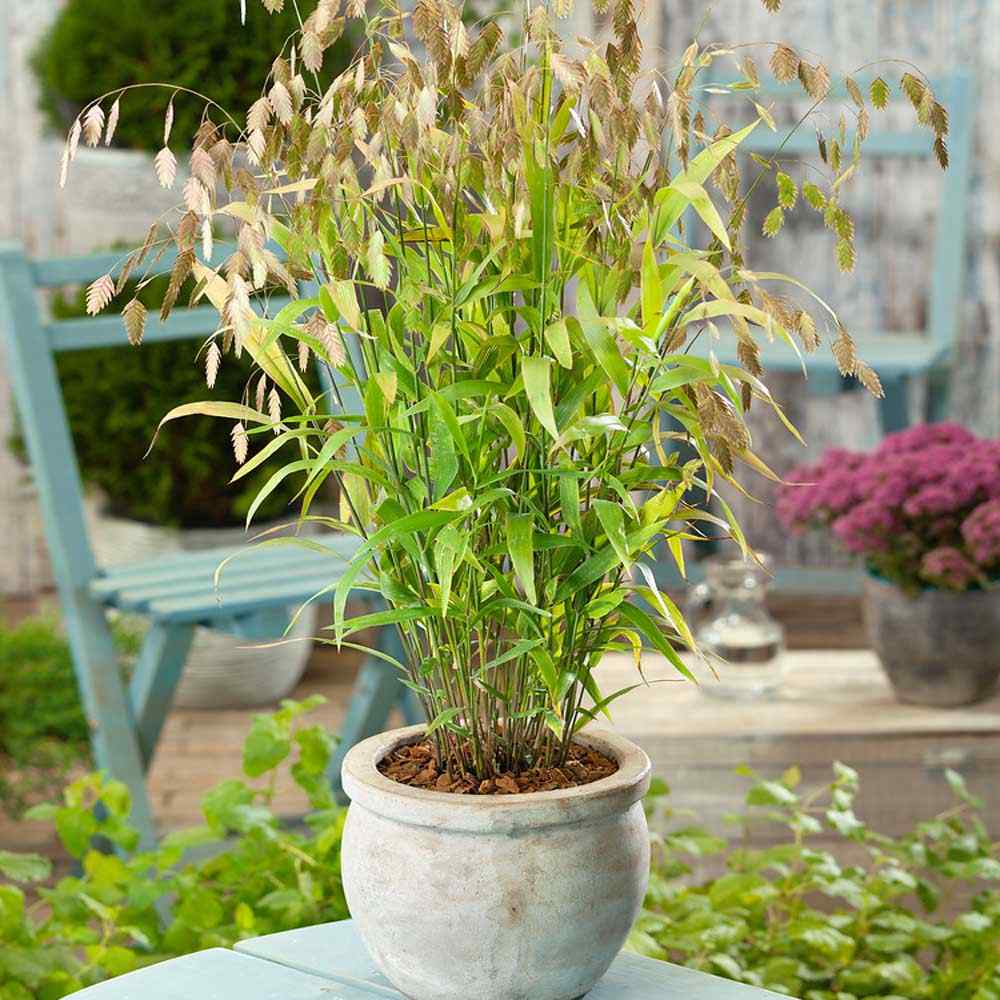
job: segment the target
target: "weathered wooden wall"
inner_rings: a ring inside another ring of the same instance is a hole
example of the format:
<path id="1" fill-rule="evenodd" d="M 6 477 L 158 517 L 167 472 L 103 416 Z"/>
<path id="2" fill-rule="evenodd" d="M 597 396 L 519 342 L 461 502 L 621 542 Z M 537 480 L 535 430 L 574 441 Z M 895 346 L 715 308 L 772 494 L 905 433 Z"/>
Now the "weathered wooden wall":
<path id="1" fill-rule="evenodd" d="M 716 3 L 699 35 L 704 40 L 785 40 L 813 58 L 822 57 L 836 74 L 850 73 L 879 58 L 911 60 L 931 76 L 961 66 L 976 74 L 978 88 L 975 175 L 969 206 L 969 241 L 962 331 L 951 381 L 951 415 L 988 434 L 1000 434 L 1000 149 L 994 120 L 1000 92 L 998 80 L 1000 5 L 996 0 L 786 0 L 780 16 L 769 15 L 757 0 Z M 902 163 L 881 163 L 864 171 L 851 196 L 858 220 L 859 261 L 854 276 L 838 274 L 828 236 L 815 225 L 792 224 L 774 244 L 757 235 L 748 257 L 753 269 L 793 270 L 828 299 L 854 330 L 913 331 L 924 327 L 938 176 L 932 163 L 915 169 Z M 785 402 L 810 443 L 807 453 L 760 413 L 756 442 L 779 472 L 818 455 L 829 444 L 864 449 L 879 438 L 876 404 L 859 391 L 827 399 L 809 398 L 799 377 L 785 374 L 771 383 L 777 395 Z M 764 504 L 738 504 L 751 540 L 775 553 L 782 563 L 823 563 L 840 558 L 823 539 L 790 539 L 776 523 L 770 502 L 772 491 L 762 482 L 756 492 Z M 670 52 L 678 52 L 700 23 L 704 12 L 670 2 L 662 11 L 660 34 Z M 898 74 L 900 69 L 889 64 L 884 71 Z"/>
<path id="2" fill-rule="evenodd" d="M 967 292 L 952 395 L 954 415 L 987 433 L 1000 434 L 1000 143 L 995 126 L 995 109 L 1000 106 L 1000 0 L 787 0 L 780 16 L 767 15 L 758 0 L 717 0 L 707 11 L 705 2 L 666 0 L 648 6 L 646 44 L 668 70 L 696 30 L 701 40 L 772 41 L 779 38 L 824 57 L 835 71 L 848 72 L 880 55 L 913 60 L 932 74 L 960 63 L 975 71 L 979 80 L 976 174 L 972 198 Z M 142 164 L 132 157 L 104 152 L 99 164 L 114 167 L 104 174 L 90 158 L 82 160 L 66 193 L 55 187 L 59 139 L 43 134 L 26 61 L 34 40 L 63 0 L 0 0 L 0 163 L 0 239 L 20 239 L 32 252 L 83 251 L 141 235 L 146 212 L 139 203 L 152 191 Z M 801 272 L 836 303 L 854 328 L 912 329 L 921 323 L 927 277 L 927 207 L 935 180 L 932 171 L 904 176 L 892 167 L 872 176 L 857 196 L 875 210 L 862 215 L 858 275 L 845 281 L 836 274 L 828 241 L 814 230 L 794 229 L 780 243 L 755 245 L 753 265 Z M 4 539 L 0 549 L 0 593 L 29 592 L 47 583 L 47 573 L 29 481 L 0 442 L 0 512 Z M 878 437 L 875 405 L 856 392 L 827 400 L 808 400 L 797 377 L 783 376 L 776 388 L 810 441 L 809 457 L 831 442 L 864 448 Z M 831 555 L 820 542 L 789 540 L 777 529 L 767 502 L 743 512 L 752 538 L 787 562 L 829 561 Z M 764 423 L 758 430 L 758 443 L 780 470 L 805 457 L 798 447 Z M 0 369 L 0 441 L 5 440 L 12 424 L 9 389 Z M 580 32 L 589 30 L 583 0 L 572 24 Z"/>

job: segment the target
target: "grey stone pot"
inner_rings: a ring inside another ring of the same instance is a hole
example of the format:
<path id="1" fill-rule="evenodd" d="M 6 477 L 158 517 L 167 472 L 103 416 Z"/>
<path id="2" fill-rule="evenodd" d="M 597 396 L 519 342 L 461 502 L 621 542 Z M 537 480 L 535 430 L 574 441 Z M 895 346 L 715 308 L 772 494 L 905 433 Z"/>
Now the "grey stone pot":
<path id="1" fill-rule="evenodd" d="M 957 707 L 985 700 L 996 693 L 1000 679 L 1000 590 L 960 592 L 927 590 L 912 598 L 899 588 L 870 575 L 865 582 L 864 616 L 871 644 L 878 655 L 899 700 L 908 703 L 939 707 Z"/>
<path id="2" fill-rule="evenodd" d="M 342 845 L 342 877 L 348 904 L 372 958 L 396 989 L 412 1000 L 575 1000 L 588 992 L 607 970 L 620 949 L 642 904 L 648 880 L 650 847 L 642 799 L 649 786 L 650 761 L 643 751 L 622 737 L 605 731 L 582 734 L 580 740 L 620 762 L 617 774 L 579 788 L 508 796 L 462 796 L 407 787 L 380 775 L 375 764 L 394 748 L 419 738 L 424 728 L 418 725 L 373 737 L 356 745 L 343 760 L 343 787 L 351 799 Z"/>

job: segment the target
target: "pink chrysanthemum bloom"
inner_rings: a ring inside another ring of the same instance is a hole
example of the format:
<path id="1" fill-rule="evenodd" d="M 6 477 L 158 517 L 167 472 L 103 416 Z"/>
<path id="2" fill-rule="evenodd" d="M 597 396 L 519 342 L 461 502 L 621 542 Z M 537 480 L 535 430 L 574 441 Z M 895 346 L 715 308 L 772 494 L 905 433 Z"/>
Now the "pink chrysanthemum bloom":
<path id="1" fill-rule="evenodd" d="M 990 569 L 1000 562 L 1000 499 L 994 499 L 979 505 L 965 520 L 961 526 L 961 535 L 977 564 L 985 569 Z"/>
<path id="2" fill-rule="evenodd" d="M 810 527 L 828 527 L 847 550 L 865 557 L 871 568 L 899 585 L 915 590 L 928 584 L 950 588 L 971 586 L 983 573 L 1000 573 L 1000 440 L 982 440 L 956 423 L 919 425 L 888 436 L 869 456 L 836 448 L 825 453 L 819 462 L 793 470 L 778 495 L 777 512 L 782 523 L 795 532 Z"/>
<path id="3" fill-rule="evenodd" d="M 959 591 L 966 590 L 981 577 L 979 572 L 960 550 L 953 547 L 943 546 L 926 553 L 921 560 L 920 575 L 924 580 L 936 586 Z"/>

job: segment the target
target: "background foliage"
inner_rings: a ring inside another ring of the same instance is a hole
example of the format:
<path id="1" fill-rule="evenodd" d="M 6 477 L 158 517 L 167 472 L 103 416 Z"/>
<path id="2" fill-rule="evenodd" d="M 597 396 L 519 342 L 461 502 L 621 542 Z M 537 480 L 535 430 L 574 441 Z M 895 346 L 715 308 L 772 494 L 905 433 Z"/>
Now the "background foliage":
<path id="1" fill-rule="evenodd" d="M 982 804 L 970 795 L 958 773 L 945 772 L 956 796 L 955 808 L 921 823 L 898 841 L 872 830 L 853 811 L 859 777 L 851 768 L 836 763 L 831 785 L 803 792 L 798 768 L 792 766 L 780 780 L 767 780 L 747 770 L 754 783 L 747 795 L 748 813 L 741 820 L 760 828 L 761 820 L 785 829 L 764 849 L 736 848 L 695 828 L 678 828 L 658 842 L 647 903 L 629 941 L 636 951 L 807 1000 L 856 1000 L 870 996 L 900 1000 L 996 1000 L 1000 995 L 1000 850 L 976 813 Z M 705 882 L 691 881 L 688 860 L 724 854 L 725 874 Z M 661 784 L 650 799 L 654 802 L 667 791 Z"/>
<path id="2" fill-rule="evenodd" d="M 130 801 L 126 786 L 94 774 L 69 784 L 60 803 L 34 808 L 28 816 L 52 821 L 66 850 L 82 864 L 82 873 L 27 892 L 20 885 L 45 881 L 51 870 L 44 858 L 0 852 L 0 887 L 0 999 L 5 1000 L 50 1000 L 164 958 L 211 947 L 230 946 L 238 939 L 348 917 L 339 877 L 339 848 L 344 812 L 334 805 L 325 773 L 334 739 L 320 727 L 304 725 L 301 717 L 317 704 L 316 700 L 299 703 L 285 702 L 279 712 L 257 718 L 245 745 L 244 778 L 224 781 L 203 798 L 205 826 L 168 835 L 154 852 L 135 852 L 138 836 L 129 823 Z M 312 806 L 304 829 L 283 828 L 269 808 L 276 768 L 286 763 Z M 125 852 L 123 857 L 93 850 L 92 839 L 99 836 Z M 104 817 L 95 818 L 96 804 L 103 806 Z"/>
<path id="3" fill-rule="evenodd" d="M 246 29 L 240 29 L 237 3 L 196 0 L 69 0 L 35 50 L 33 67 L 41 89 L 41 105 L 53 130 L 62 133 L 82 106 L 96 96 L 129 83 L 167 82 L 208 94 L 240 120 L 259 94 L 260 81 L 266 76 L 274 55 L 299 25 L 292 3 L 270 17 L 259 4 L 249 5 Z M 148 90 L 142 96 L 143 113 L 123 116 L 115 141 L 116 146 L 154 152 L 162 146 L 163 116 L 171 95 L 169 90 Z M 182 99 L 175 102 L 176 134 L 185 140 L 196 130 L 203 111 L 200 102 Z M 329 65 L 346 65 L 353 47 L 347 36 L 335 44 Z"/>
<path id="4" fill-rule="evenodd" d="M 956 806 L 896 841 L 868 828 L 851 808 L 859 781 L 852 769 L 837 764 L 831 786 L 803 792 L 796 767 L 776 781 L 753 775 L 743 822 L 778 824 L 772 847 L 748 851 L 670 814 L 666 785 L 656 781 L 648 803 L 656 835 L 650 893 L 630 940 L 632 950 L 808 1000 L 856 1000 L 873 996 L 904 1000 L 996 1000 L 1000 995 L 1000 907 L 998 850 L 976 814 L 977 805 L 956 774 L 948 774 L 956 794 Z M 164 958 L 264 934 L 348 917 L 338 871 L 343 812 L 332 803 L 325 773 L 334 739 L 320 727 L 308 725 L 303 716 L 318 702 L 309 700 L 257 717 L 244 747 L 244 777 L 223 782 L 203 799 L 206 827 L 172 834 L 153 852 L 135 853 L 136 833 L 128 824 L 129 796 L 120 783 L 89 775 L 68 786 L 60 803 L 33 809 L 33 817 L 52 821 L 69 853 L 82 861 L 82 873 L 50 883 L 50 864 L 39 857 L 0 853 L 0 957 L 1 1000 L 47 1000 Z M 288 765 L 312 805 L 303 828 L 290 829 L 276 820 L 269 806 L 278 768 Z M 707 879 L 691 875 L 690 863 L 714 858 L 725 861 L 724 875 Z M 98 853 L 90 848 L 97 835 L 124 849 L 124 857 Z M 837 862 L 848 846 L 857 861 Z M 107 811 L 98 821 L 93 807 L 99 800 Z"/>
<path id="5" fill-rule="evenodd" d="M 15 627 L 0 626 L 0 808 L 12 815 L 19 814 L 27 801 L 54 794 L 63 783 L 68 769 L 88 759 L 89 729 L 81 707 L 69 647 L 56 618 L 40 617 L 26 620 Z M 136 654 L 139 636 L 119 623 L 114 630 L 116 644 L 124 661 Z"/>

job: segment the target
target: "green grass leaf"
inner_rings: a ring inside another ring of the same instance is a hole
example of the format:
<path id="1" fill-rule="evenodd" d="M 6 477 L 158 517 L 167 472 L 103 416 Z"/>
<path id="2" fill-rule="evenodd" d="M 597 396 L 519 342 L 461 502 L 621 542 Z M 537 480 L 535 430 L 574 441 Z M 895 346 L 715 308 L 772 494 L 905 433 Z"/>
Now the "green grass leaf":
<path id="1" fill-rule="evenodd" d="M 522 373 L 525 392 L 530 406 L 537 419 L 553 438 L 558 438 L 559 434 L 553 409 L 551 383 L 551 359 L 532 356 L 522 356 Z"/>
<path id="2" fill-rule="evenodd" d="M 627 393 L 630 381 L 629 370 L 614 339 L 604 319 L 598 315 L 593 300 L 585 282 L 581 282 L 577 290 L 577 319 L 585 339 L 598 363 L 620 392 Z"/>
<path id="3" fill-rule="evenodd" d="M 547 327 L 545 331 L 545 338 L 548 344 L 560 365 L 568 370 L 573 368 L 573 356 L 565 318 L 561 318 Z"/>
<path id="4" fill-rule="evenodd" d="M 534 559 L 534 520 L 531 514 L 521 514 L 508 516 L 506 526 L 507 546 L 516 575 L 522 586 L 529 604 L 534 605 L 538 603 L 535 582 Z"/>

